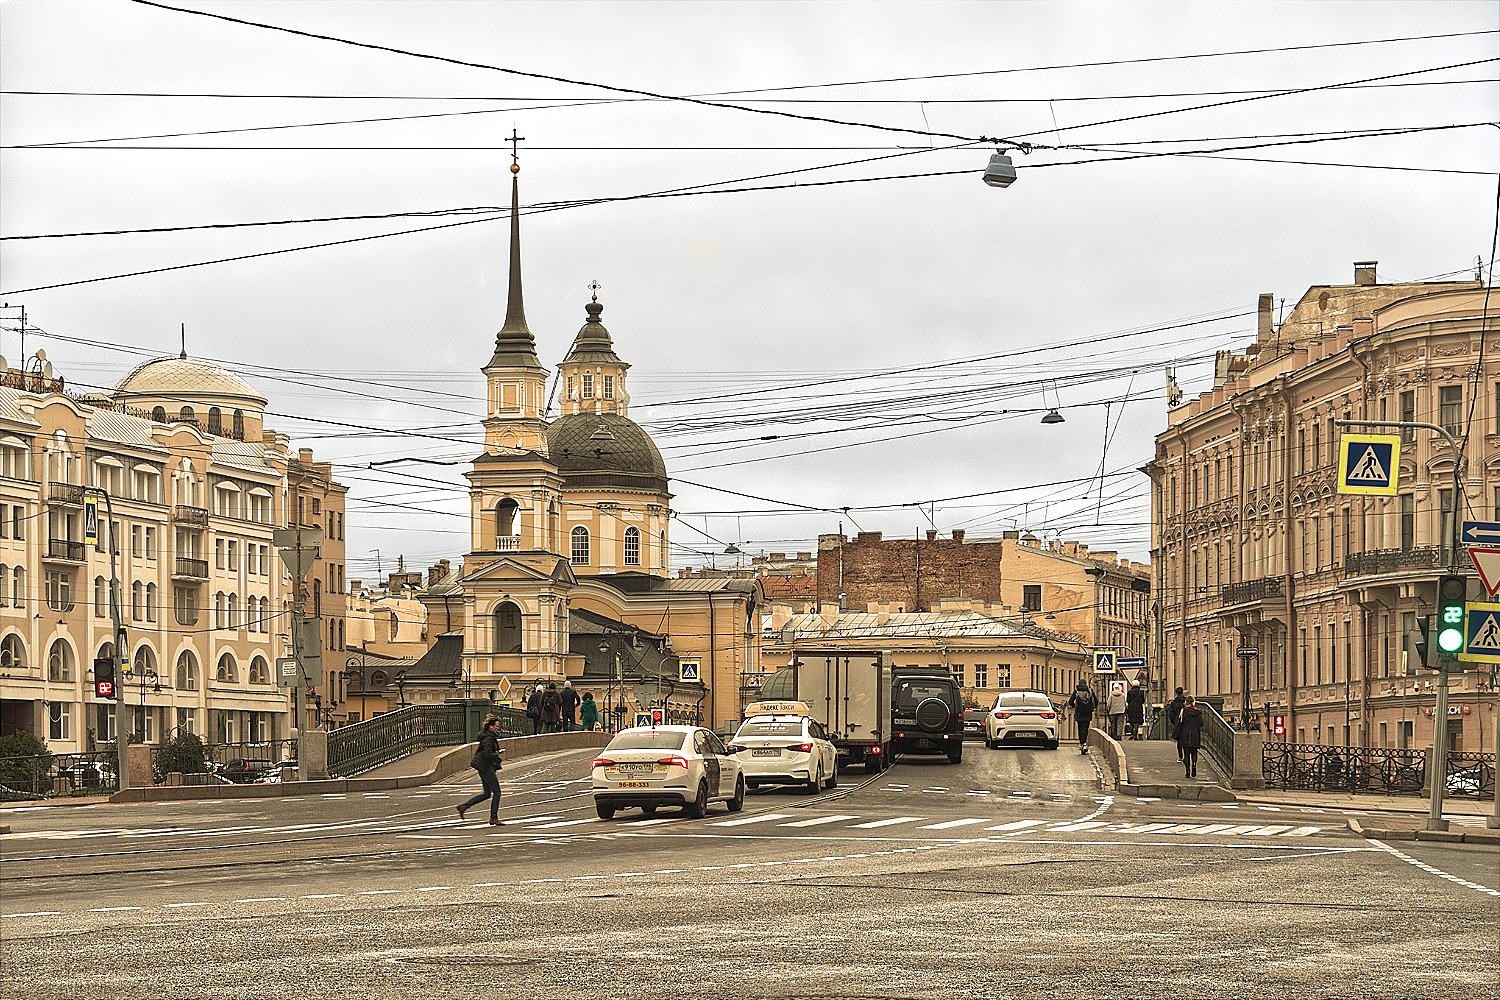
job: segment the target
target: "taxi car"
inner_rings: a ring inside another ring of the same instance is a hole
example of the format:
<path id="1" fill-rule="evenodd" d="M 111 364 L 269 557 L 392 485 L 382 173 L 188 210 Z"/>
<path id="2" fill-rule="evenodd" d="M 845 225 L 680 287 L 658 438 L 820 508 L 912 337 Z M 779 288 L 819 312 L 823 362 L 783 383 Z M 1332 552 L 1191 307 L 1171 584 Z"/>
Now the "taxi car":
<path id="1" fill-rule="evenodd" d="M 1030 739 L 1039 740 L 1049 749 L 1057 749 L 1059 740 L 1060 715 L 1045 692 L 1030 690 L 1009 690 L 999 694 L 985 722 L 985 740 L 987 748 L 994 749 L 1009 740 Z"/>
<path id="2" fill-rule="evenodd" d="M 665 725 L 621 730 L 592 763 L 592 790 L 599 819 L 610 820 L 620 808 L 640 807 L 650 815 L 660 806 L 682 806 L 691 818 L 703 818 L 711 801 L 724 801 L 730 813 L 743 809 L 746 783 L 739 764 L 715 733 L 702 727 Z"/>
<path id="3" fill-rule="evenodd" d="M 747 786 L 753 789 L 764 784 L 802 784 L 811 795 L 824 788 L 835 788 L 837 783 L 837 750 L 819 723 L 810 717 L 810 710 L 805 703 L 793 701 L 755 702 L 746 707 L 746 720 L 742 723 L 728 747 L 729 752 L 741 765 Z"/>

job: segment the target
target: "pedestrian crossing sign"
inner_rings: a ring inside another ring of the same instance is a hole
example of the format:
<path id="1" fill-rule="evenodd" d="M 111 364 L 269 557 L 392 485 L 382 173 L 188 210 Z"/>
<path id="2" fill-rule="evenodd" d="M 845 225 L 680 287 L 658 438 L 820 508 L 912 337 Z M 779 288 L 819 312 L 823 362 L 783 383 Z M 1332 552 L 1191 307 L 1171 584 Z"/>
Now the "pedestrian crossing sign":
<path id="1" fill-rule="evenodd" d="M 1114 674 L 1117 668 L 1116 661 L 1116 655 L 1113 651 L 1095 650 L 1093 654 L 1093 672 L 1097 675 Z"/>
<path id="2" fill-rule="evenodd" d="M 1459 657 L 1460 661 L 1500 663 L 1500 604 L 1492 603 L 1468 602 L 1466 606 L 1465 627 L 1465 646 Z"/>
<path id="3" fill-rule="evenodd" d="M 1340 478 L 1338 492 L 1342 494 L 1395 496 L 1397 490 L 1400 450 L 1400 435 L 1355 434 L 1345 433 L 1340 437 Z"/>

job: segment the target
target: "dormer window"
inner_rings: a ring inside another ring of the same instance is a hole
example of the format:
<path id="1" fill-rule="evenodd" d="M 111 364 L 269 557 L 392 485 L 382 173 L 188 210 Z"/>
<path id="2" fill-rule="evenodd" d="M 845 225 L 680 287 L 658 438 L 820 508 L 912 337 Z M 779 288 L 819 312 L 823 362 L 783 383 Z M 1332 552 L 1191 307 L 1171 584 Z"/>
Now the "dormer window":
<path id="1" fill-rule="evenodd" d="M 602 397 L 605 399 L 614 399 L 614 377 L 611 375 L 602 375 Z"/>
<path id="2" fill-rule="evenodd" d="M 581 375 L 582 385 L 581 397 L 587 399 L 593 398 L 594 394 L 594 388 L 593 375 L 589 373 Z"/>

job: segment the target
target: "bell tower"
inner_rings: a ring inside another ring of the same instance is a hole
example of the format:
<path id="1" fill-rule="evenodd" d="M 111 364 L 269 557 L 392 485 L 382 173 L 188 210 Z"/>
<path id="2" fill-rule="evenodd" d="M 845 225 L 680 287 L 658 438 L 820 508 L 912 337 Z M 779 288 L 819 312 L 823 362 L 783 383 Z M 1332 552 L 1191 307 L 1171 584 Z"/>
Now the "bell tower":
<path id="1" fill-rule="evenodd" d="M 588 319 L 578 333 L 568 355 L 559 365 L 559 377 L 562 383 L 562 416 L 583 413 L 609 413 L 627 417 L 629 396 L 625 388 L 625 375 L 630 366 L 615 355 L 610 334 L 600 319 L 604 307 L 597 299 L 598 282 L 589 285 L 593 293 L 592 299 L 585 307 Z"/>

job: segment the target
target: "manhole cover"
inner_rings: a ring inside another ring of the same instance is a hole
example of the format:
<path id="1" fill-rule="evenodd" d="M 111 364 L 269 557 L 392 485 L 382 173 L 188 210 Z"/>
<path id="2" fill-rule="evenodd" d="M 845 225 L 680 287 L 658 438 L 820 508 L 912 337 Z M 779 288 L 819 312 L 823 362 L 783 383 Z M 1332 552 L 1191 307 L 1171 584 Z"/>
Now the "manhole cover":
<path id="1" fill-rule="evenodd" d="M 455 965 L 510 966 L 532 963 L 534 959 L 509 956 L 489 956 L 474 954 L 459 954 L 457 955 L 430 955 L 402 956 L 391 959 L 390 961 L 411 964 Z"/>

